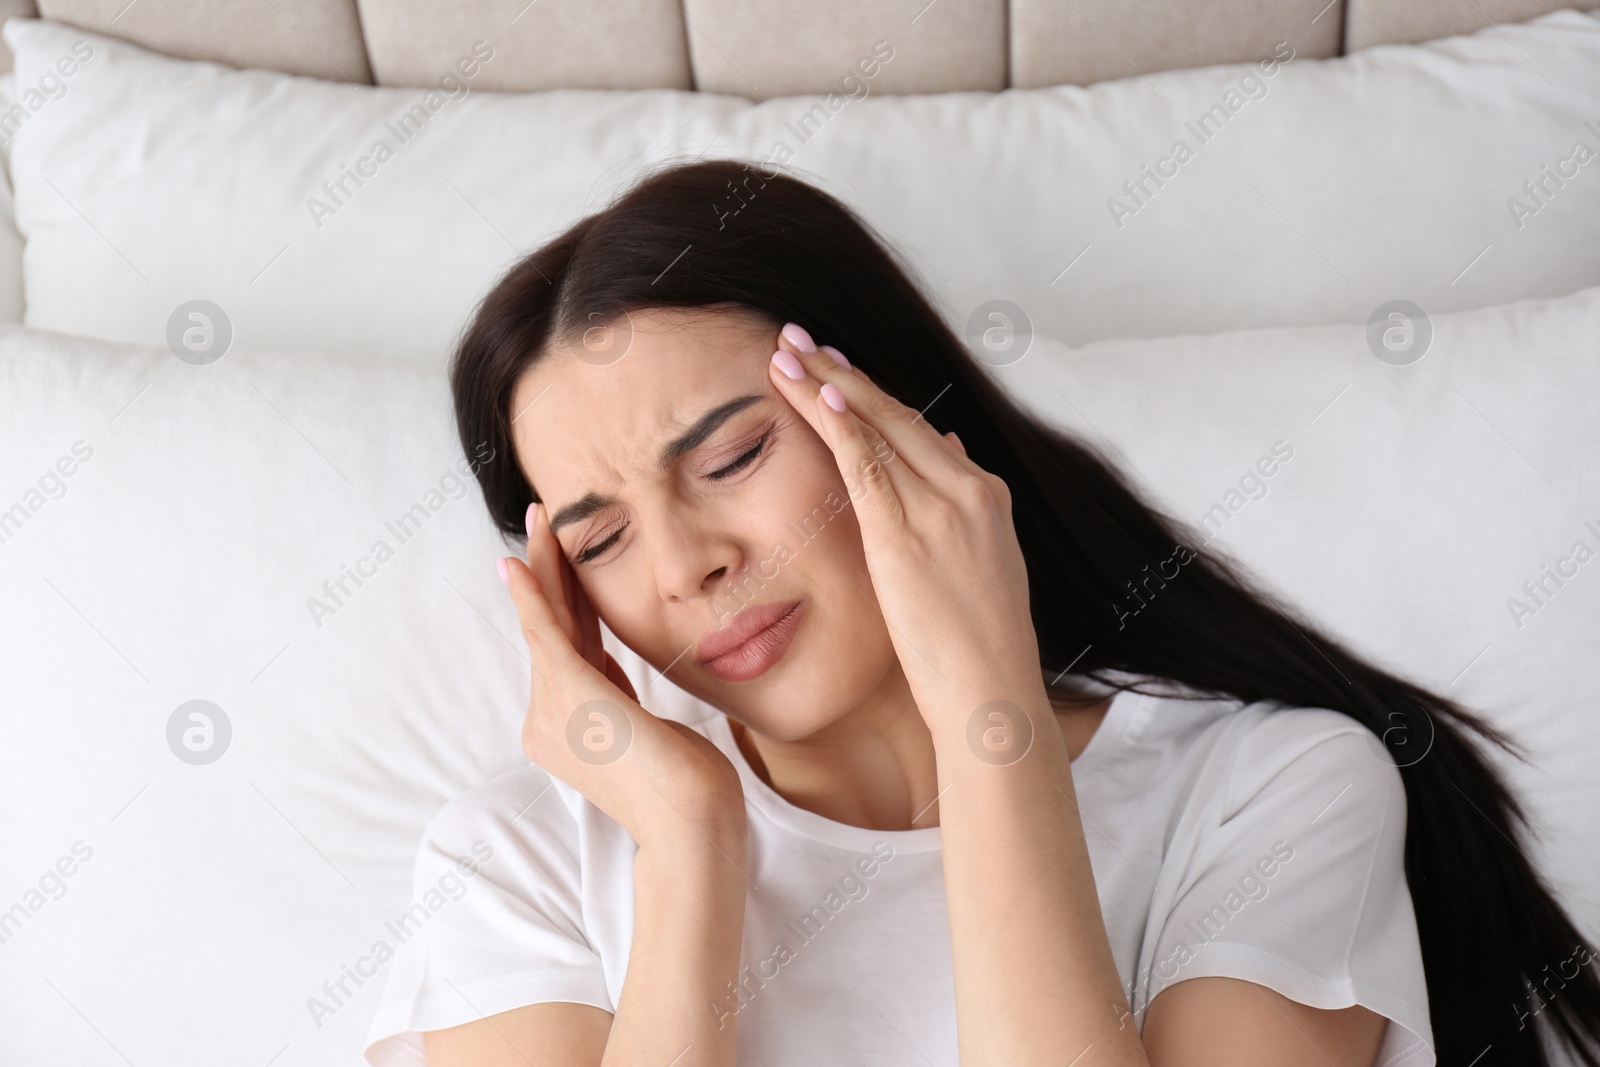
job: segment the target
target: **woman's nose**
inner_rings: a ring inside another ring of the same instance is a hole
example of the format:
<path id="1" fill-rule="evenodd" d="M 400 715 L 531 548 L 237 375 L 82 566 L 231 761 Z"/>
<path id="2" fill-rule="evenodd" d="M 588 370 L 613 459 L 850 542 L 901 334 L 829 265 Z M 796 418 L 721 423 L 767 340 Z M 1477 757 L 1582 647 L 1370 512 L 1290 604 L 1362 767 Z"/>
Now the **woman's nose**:
<path id="1" fill-rule="evenodd" d="M 735 540 L 721 533 L 715 533 L 687 522 L 677 522 L 662 540 L 654 559 L 659 587 L 664 600 L 682 602 L 713 599 L 720 595 L 730 576 L 738 573 L 742 565 L 742 552 Z"/>

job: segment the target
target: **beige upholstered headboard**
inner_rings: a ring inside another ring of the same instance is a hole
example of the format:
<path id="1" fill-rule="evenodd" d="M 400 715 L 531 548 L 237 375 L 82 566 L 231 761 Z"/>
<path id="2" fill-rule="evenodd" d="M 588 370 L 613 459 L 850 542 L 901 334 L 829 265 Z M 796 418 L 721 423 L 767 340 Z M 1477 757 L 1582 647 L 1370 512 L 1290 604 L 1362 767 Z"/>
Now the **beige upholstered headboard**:
<path id="1" fill-rule="evenodd" d="M 492 43 L 497 60 L 480 74 L 482 88 L 525 91 L 564 88 L 669 88 L 727 93 L 753 98 L 828 92 L 874 56 L 874 43 L 886 41 L 895 58 L 874 79 L 875 91 L 902 94 L 1088 83 L 1169 69 L 1260 59 L 1287 40 L 1301 57 L 1321 58 L 1379 44 L 1414 42 L 1524 20 L 1562 7 L 1600 7 L 1597 0 L 808 0 L 338 0 L 0 0 L 0 17 L 40 15 L 175 55 L 365 84 L 431 86 L 479 39 Z M 0 70 L 11 68 L 9 53 L 0 56 Z"/>

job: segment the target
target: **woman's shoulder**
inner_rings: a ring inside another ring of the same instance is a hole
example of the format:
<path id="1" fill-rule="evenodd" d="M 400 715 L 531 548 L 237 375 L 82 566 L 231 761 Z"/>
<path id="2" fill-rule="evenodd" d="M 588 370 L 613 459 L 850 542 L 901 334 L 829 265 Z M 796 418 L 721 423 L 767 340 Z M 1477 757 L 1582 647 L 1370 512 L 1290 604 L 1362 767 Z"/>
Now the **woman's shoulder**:
<path id="1" fill-rule="evenodd" d="M 531 845 L 553 840 L 570 844 L 583 832 L 595 844 L 612 836 L 620 845 L 632 840 L 621 827 L 576 789 L 535 763 L 523 761 L 453 795 L 436 812 L 425 829 L 424 840 L 460 842 L 484 836 Z M 686 723 L 721 747 L 726 743 L 706 721 Z"/>
<path id="2" fill-rule="evenodd" d="M 1373 813 L 1398 809 L 1398 817 L 1404 819 L 1405 789 L 1395 757 L 1378 736 L 1352 716 L 1330 708 L 1259 703 L 1242 708 L 1227 751 L 1227 792 L 1223 806 L 1231 814 L 1262 802 L 1279 803 L 1286 794 L 1326 795 L 1325 804 L 1346 803 Z"/>
<path id="3" fill-rule="evenodd" d="M 1176 981 L 1211 975 L 1252 982 L 1308 1004 L 1332 1008 L 1358 1003 L 1392 1020 L 1379 1063 L 1432 1063 L 1425 976 L 1405 868 L 1406 797 L 1400 771 L 1379 738 L 1358 720 L 1335 709 L 1237 700 L 1231 710 L 1220 708 L 1186 757 L 1193 776 L 1174 790 L 1172 807 L 1144 817 L 1161 820 L 1160 859 L 1142 932 L 1147 947 L 1140 956 L 1143 1005 Z"/>
<path id="4" fill-rule="evenodd" d="M 574 802 L 575 791 L 534 763 L 526 762 L 495 774 L 453 795 L 432 816 L 423 832 L 422 850 L 459 851 L 481 841 L 497 851 L 508 846 L 518 851 L 549 850 L 552 845 L 570 849 L 575 842 L 582 812 Z"/>
<path id="5" fill-rule="evenodd" d="M 1216 819 L 1226 820 L 1252 808 L 1281 803 L 1286 793 L 1329 794 L 1375 809 L 1403 808 L 1404 788 L 1397 762 L 1382 740 L 1357 719 L 1334 709 L 1206 695 L 1169 682 L 1135 695 L 1111 747 L 1123 761 L 1136 761 L 1187 783 L 1188 802 L 1209 801 Z"/>
<path id="6" fill-rule="evenodd" d="M 1364 724 L 1346 713 L 1323 707 L 1289 705 L 1279 701 L 1235 702 L 1230 707 L 1218 702 L 1190 710 L 1187 724 L 1179 713 L 1168 741 L 1192 761 L 1188 803 L 1201 825 L 1244 827 L 1340 828 L 1342 833 L 1378 834 L 1382 825 L 1404 828 L 1406 820 L 1406 793 L 1400 770 L 1390 749 Z M 1149 710 L 1153 722 L 1172 709 L 1158 704 Z"/>

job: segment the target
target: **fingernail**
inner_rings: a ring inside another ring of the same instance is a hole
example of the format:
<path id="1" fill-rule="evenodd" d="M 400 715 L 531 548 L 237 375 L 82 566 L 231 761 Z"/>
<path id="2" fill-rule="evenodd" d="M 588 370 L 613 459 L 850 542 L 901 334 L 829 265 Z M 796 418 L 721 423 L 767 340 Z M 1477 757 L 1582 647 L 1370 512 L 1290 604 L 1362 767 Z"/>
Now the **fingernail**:
<path id="1" fill-rule="evenodd" d="M 806 376 L 806 372 L 796 357 L 790 352 L 781 349 L 774 352 L 772 360 L 778 367 L 780 371 L 792 380 L 803 380 Z"/>
<path id="2" fill-rule="evenodd" d="M 966 451 L 964 445 L 960 440 L 958 435 L 954 431 L 950 431 L 950 437 L 960 450 L 966 455 Z"/>
<path id="3" fill-rule="evenodd" d="M 532 537 L 537 515 L 537 502 L 529 504 L 525 514 L 525 528 L 528 536 Z"/>
<path id="4" fill-rule="evenodd" d="M 825 402 L 837 412 L 842 413 L 846 412 L 846 404 L 842 394 L 836 385 L 830 382 L 822 385 L 820 393 Z"/>
<path id="5" fill-rule="evenodd" d="M 831 345 L 824 345 L 820 347 L 841 367 L 847 369 L 851 369 L 851 364 L 846 358 L 838 349 Z"/>
<path id="6" fill-rule="evenodd" d="M 781 331 L 782 335 L 804 353 L 809 353 L 817 351 L 817 347 L 809 333 L 802 327 L 793 322 L 785 324 Z"/>
<path id="7" fill-rule="evenodd" d="M 497 560 L 497 571 L 503 583 L 509 584 L 509 567 L 505 557 L 499 557 Z"/>

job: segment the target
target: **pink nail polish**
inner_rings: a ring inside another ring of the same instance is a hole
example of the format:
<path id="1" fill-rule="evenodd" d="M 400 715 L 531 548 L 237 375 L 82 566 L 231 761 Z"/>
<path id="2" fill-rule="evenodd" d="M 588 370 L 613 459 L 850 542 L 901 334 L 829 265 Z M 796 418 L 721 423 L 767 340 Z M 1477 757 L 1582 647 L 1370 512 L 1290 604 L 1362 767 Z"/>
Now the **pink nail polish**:
<path id="1" fill-rule="evenodd" d="M 816 352 L 817 348 L 810 334 L 802 327 L 793 322 L 785 324 L 781 331 L 782 335 L 804 353 Z"/>
<path id="2" fill-rule="evenodd" d="M 772 360 L 783 374 L 793 380 L 803 380 L 806 376 L 806 372 L 796 357 L 790 352 L 781 349 L 774 352 Z"/>
<path id="3" fill-rule="evenodd" d="M 497 560 L 497 571 L 503 583 L 509 584 L 509 567 L 505 557 L 499 557 Z"/>
<path id="4" fill-rule="evenodd" d="M 530 503 L 525 514 L 525 530 L 531 538 L 537 518 L 537 503 Z"/>
<path id="5" fill-rule="evenodd" d="M 837 412 L 842 413 L 846 412 L 846 403 L 841 392 L 832 382 L 823 384 L 820 390 L 820 394 L 824 401 Z"/>
<path id="6" fill-rule="evenodd" d="M 836 348 L 831 345 L 822 345 L 821 350 L 825 352 L 833 359 L 836 364 L 845 369 L 850 369 L 851 365 L 844 355 Z"/>

